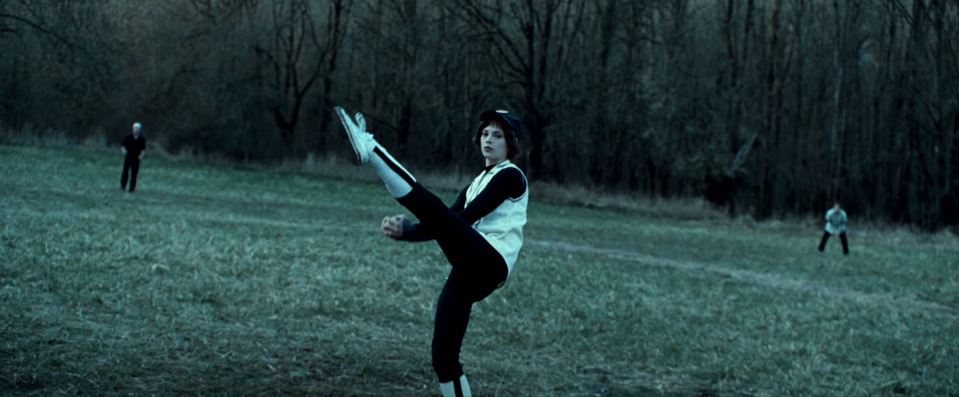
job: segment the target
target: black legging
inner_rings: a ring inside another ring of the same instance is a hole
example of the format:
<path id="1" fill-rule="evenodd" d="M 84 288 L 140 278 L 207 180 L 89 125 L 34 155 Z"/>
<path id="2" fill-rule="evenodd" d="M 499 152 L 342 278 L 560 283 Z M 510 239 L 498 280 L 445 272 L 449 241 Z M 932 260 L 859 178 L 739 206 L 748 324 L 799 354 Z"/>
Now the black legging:
<path id="1" fill-rule="evenodd" d="M 842 231 L 839 235 L 842 244 L 844 255 L 849 253 L 848 243 L 845 231 Z M 819 246 L 819 251 L 823 251 L 828 240 L 831 235 L 827 230 L 823 236 L 821 242 Z"/>
<path id="2" fill-rule="evenodd" d="M 423 225 L 428 225 L 435 231 L 436 239 L 453 268 L 450 273 L 440 295 L 437 307 L 432 345 L 432 365 L 441 383 L 457 379 L 464 374 L 459 359 L 460 348 L 467 328 L 472 304 L 487 297 L 505 281 L 508 272 L 505 260 L 480 234 L 449 208 L 439 198 L 414 181 L 412 192 L 397 200 L 418 218 Z"/>
<path id="3" fill-rule="evenodd" d="M 135 191 L 140 160 L 137 156 L 129 155 L 125 156 L 121 180 L 121 189 L 126 188 L 129 173 L 130 186 L 129 191 Z"/>

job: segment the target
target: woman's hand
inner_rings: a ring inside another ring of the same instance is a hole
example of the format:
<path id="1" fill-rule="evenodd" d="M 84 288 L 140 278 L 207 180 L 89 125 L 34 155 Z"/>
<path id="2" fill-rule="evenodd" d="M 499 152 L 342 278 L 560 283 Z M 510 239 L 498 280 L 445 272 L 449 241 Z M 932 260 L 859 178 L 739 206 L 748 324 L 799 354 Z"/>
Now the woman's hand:
<path id="1" fill-rule="evenodd" d="M 406 220 L 406 216 L 401 214 L 399 215 L 385 217 L 382 221 L 380 231 L 388 237 L 395 239 L 401 238 L 403 233 L 403 221 Z"/>

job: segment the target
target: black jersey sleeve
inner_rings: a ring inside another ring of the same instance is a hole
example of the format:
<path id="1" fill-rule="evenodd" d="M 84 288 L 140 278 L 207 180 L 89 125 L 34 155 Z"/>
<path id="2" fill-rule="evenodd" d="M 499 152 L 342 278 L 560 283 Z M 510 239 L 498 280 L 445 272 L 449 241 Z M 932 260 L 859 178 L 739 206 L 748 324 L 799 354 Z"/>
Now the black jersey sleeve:
<path id="1" fill-rule="evenodd" d="M 403 230 L 402 235 L 398 240 L 414 242 L 427 241 L 435 239 L 432 233 L 429 232 L 428 228 L 418 223 L 415 224 L 408 219 L 404 219 L 402 226 Z"/>
<path id="2" fill-rule="evenodd" d="M 466 223 L 471 225 L 494 210 L 506 199 L 518 199 L 526 192 L 526 179 L 518 169 L 510 168 L 499 172 L 491 179 L 482 192 L 466 206 L 466 194 L 468 186 L 460 192 L 450 209 L 462 218 Z M 436 231 L 432 230 L 427 224 L 417 223 L 406 221 L 403 225 L 403 234 L 400 240 L 409 241 L 426 241 L 435 239 Z"/>
<path id="3" fill-rule="evenodd" d="M 514 168 L 508 168 L 497 173 L 486 186 L 468 206 L 458 213 L 469 225 L 474 223 L 494 210 L 504 201 L 509 198 L 516 199 L 521 197 L 526 192 L 526 180 L 518 169 Z"/>

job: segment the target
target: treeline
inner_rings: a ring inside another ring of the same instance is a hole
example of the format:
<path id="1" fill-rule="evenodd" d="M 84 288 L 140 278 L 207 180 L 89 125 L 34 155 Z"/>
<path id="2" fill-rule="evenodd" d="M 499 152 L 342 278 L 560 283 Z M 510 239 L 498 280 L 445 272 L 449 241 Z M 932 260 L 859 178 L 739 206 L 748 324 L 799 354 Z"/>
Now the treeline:
<path id="1" fill-rule="evenodd" d="M 104 130 L 110 142 L 118 141 L 135 119 L 145 124 L 145 133 L 172 152 L 188 148 L 244 161 L 264 161 L 349 150 L 330 110 L 333 104 L 364 112 L 377 138 L 411 164 L 472 172 L 477 163 L 470 141 L 478 113 L 485 108 L 507 108 L 524 120 L 526 155 L 519 161 L 531 178 L 662 197 L 704 197 L 734 213 L 761 218 L 821 212 L 839 200 L 855 218 L 908 223 L 930 229 L 959 224 L 959 160 L 959 0 L 327 0 L 0 0 L 0 122 L 5 129 L 56 128 L 78 137 Z"/>

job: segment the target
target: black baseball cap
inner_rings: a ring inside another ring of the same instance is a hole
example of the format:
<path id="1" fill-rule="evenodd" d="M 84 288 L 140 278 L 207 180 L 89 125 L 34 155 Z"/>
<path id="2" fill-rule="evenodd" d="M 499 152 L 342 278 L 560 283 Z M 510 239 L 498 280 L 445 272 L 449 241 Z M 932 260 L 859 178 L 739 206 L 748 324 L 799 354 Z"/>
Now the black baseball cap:
<path id="1" fill-rule="evenodd" d="M 493 120 L 510 127 L 514 132 L 518 141 L 521 137 L 521 123 L 520 119 L 505 110 L 494 110 L 490 109 L 483 112 L 480 116 L 481 121 Z"/>

